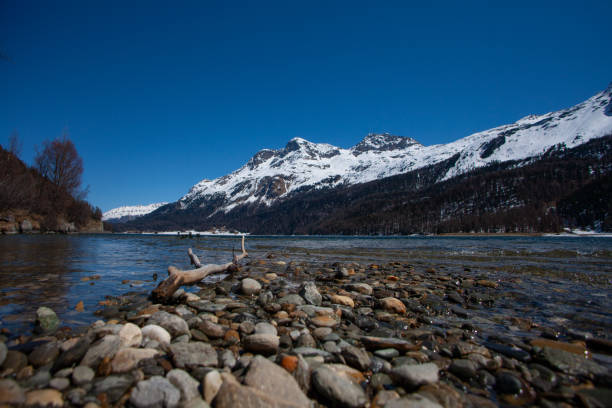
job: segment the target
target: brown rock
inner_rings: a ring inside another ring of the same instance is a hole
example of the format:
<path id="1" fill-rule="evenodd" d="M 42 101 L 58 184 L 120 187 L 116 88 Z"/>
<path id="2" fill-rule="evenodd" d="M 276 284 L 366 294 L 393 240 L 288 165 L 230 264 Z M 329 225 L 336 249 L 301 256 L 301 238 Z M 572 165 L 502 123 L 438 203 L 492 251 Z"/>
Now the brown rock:
<path id="1" fill-rule="evenodd" d="M 116 353 L 112 361 L 111 366 L 113 373 L 121 373 L 130 371 L 136 367 L 141 360 L 153 358 L 161 353 L 155 349 L 147 349 L 133 348 L 123 348 Z"/>
<path id="2" fill-rule="evenodd" d="M 405 352 L 408 351 L 417 350 L 421 347 L 412 343 L 408 341 L 396 338 L 388 338 L 368 336 L 362 336 L 360 339 L 364 346 L 369 350 L 376 350 L 388 348 L 393 348 L 399 351 Z"/>
<path id="3" fill-rule="evenodd" d="M 257 333 L 245 337 L 243 340 L 243 343 L 245 350 L 266 355 L 277 353 L 276 352 L 279 346 L 279 337 L 271 333 Z"/>
<path id="4" fill-rule="evenodd" d="M 239 333 L 235 330 L 231 329 L 227 331 L 226 331 L 224 336 L 224 340 L 229 343 L 232 344 L 236 344 L 240 342 L 240 338 Z"/>
<path id="5" fill-rule="evenodd" d="M 355 305 L 353 299 L 347 296 L 337 295 L 333 295 L 331 298 L 331 302 L 335 304 L 337 304 L 344 305 L 349 307 L 354 308 Z"/>
<path id="6" fill-rule="evenodd" d="M 62 407 L 64 403 L 62 393 L 54 389 L 44 389 L 38 390 L 31 391 L 26 394 L 26 398 L 25 405 L 28 406 L 56 407 Z"/>
<path id="7" fill-rule="evenodd" d="M 382 307 L 386 310 L 395 313 L 401 314 L 405 314 L 406 312 L 406 306 L 399 299 L 391 297 L 387 297 L 380 300 Z"/>
<path id="8" fill-rule="evenodd" d="M 0 379 L 0 405 L 9 404 L 18 405 L 23 403 L 26 399 L 25 394 L 23 390 L 18 383 L 11 379 Z"/>
<path id="9" fill-rule="evenodd" d="M 335 318 L 329 315 L 320 315 L 316 316 L 311 319 L 311 323 L 318 327 L 334 327 L 338 325 L 339 321 Z"/>
<path id="10" fill-rule="evenodd" d="M 286 369 L 289 373 L 293 373 L 296 369 L 298 364 L 298 357 L 294 356 L 287 355 L 282 358 L 281 362 L 281 366 Z"/>
<path id="11" fill-rule="evenodd" d="M 79 301 L 76 306 L 75 309 L 77 312 L 83 312 L 84 310 L 84 305 L 83 301 Z"/>
<path id="12" fill-rule="evenodd" d="M 531 341 L 532 346 L 544 347 L 548 347 L 561 350 L 580 355 L 587 357 L 589 353 L 584 344 L 568 343 L 546 339 L 540 338 L 536 338 Z"/>
<path id="13" fill-rule="evenodd" d="M 275 399 L 286 401 L 290 401 L 300 406 L 310 406 L 310 400 L 306 397 L 293 377 L 288 372 L 269 360 L 261 356 L 256 356 L 251 362 L 247 373 L 244 380 L 244 384 L 270 395 L 274 395 Z"/>

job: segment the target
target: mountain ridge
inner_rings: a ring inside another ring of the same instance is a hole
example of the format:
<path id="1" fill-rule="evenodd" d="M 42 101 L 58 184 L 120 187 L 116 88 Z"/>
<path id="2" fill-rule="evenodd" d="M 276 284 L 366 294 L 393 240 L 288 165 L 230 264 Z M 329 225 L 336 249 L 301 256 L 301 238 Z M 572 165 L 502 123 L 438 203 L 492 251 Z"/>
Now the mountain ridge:
<path id="1" fill-rule="evenodd" d="M 572 148 L 612 133 L 612 82 L 605 90 L 572 107 L 540 115 L 528 115 L 515 122 L 472 134 L 450 143 L 426 146 L 412 138 L 383 133 L 372 133 L 350 148 L 341 148 L 325 143 L 314 143 L 298 137 L 291 139 L 282 149 L 262 149 L 255 154 L 240 168 L 226 175 L 213 180 L 204 179 L 197 183 L 175 203 L 168 204 L 153 212 L 178 212 L 197 209 L 201 217 L 212 219 L 218 214 L 229 214 L 240 208 L 269 207 L 273 204 L 310 191 L 343 188 L 406 173 L 438 164 L 447 162 L 452 164 L 441 166 L 445 171 L 436 173 L 436 179 L 427 181 L 432 185 L 498 162 L 534 160 L 556 147 Z"/>

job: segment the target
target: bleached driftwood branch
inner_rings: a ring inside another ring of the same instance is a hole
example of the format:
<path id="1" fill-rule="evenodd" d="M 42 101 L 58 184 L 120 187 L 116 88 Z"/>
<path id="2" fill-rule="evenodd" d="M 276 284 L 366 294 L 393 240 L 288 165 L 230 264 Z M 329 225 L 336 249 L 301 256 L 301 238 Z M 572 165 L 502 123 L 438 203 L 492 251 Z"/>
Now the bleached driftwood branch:
<path id="1" fill-rule="evenodd" d="M 244 246 L 245 238 L 243 234 L 241 244 L 242 253 L 234 256 L 232 261 L 224 264 L 212 264 L 202 265 L 200 261 L 189 247 L 188 254 L 192 265 L 197 269 L 189 270 L 181 270 L 173 266 L 168 266 L 168 277 L 157 286 L 152 292 L 152 297 L 155 301 L 162 302 L 168 300 L 182 285 L 192 285 L 200 281 L 210 274 L 225 272 L 234 272 L 238 270 L 238 262 L 248 256 Z"/>

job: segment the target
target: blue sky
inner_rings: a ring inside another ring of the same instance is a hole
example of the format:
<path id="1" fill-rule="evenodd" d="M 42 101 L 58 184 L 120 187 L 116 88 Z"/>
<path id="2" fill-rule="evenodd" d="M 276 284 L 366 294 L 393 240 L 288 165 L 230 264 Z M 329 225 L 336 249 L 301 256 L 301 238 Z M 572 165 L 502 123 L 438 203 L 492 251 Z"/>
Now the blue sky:
<path id="1" fill-rule="evenodd" d="M 307 1 L 258 2 L 54 1 L 0 0 L 0 51 L 9 58 L 0 60 L 0 143 L 4 145 L 15 130 L 23 142 L 22 158 L 31 164 L 36 146 L 68 131 L 84 161 L 84 184 L 90 185 L 89 201 L 105 210 L 118 206 L 177 200 L 202 178 L 215 178 L 238 168 L 261 148 L 282 148 L 293 136 L 349 148 L 371 131 L 414 137 L 425 145 L 448 142 L 475 132 L 511 122 L 531 113 L 543 113 L 574 105 L 604 89 L 612 79 L 612 51 L 610 41 L 611 2 L 505 2 L 443 2 Z"/>

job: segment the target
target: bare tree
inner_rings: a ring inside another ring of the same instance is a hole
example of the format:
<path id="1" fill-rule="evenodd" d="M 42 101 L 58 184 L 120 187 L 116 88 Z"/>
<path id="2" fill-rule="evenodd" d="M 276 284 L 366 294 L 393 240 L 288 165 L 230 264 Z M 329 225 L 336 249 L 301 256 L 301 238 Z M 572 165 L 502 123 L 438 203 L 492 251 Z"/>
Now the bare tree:
<path id="1" fill-rule="evenodd" d="M 81 184 L 81 179 L 83 171 L 83 163 L 81 158 L 77 152 L 73 142 L 69 138 L 65 132 L 62 138 L 58 138 L 52 141 L 44 141 L 42 151 L 38 152 L 35 158 L 36 165 L 41 174 L 48 179 L 57 187 L 64 190 L 73 196 L 76 195 Z"/>
<path id="2" fill-rule="evenodd" d="M 22 143 L 20 139 L 17 131 L 13 131 L 9 139 L 9 150 L 14 156 L 19 157 L 21 153 L 22 147 Z"/>

